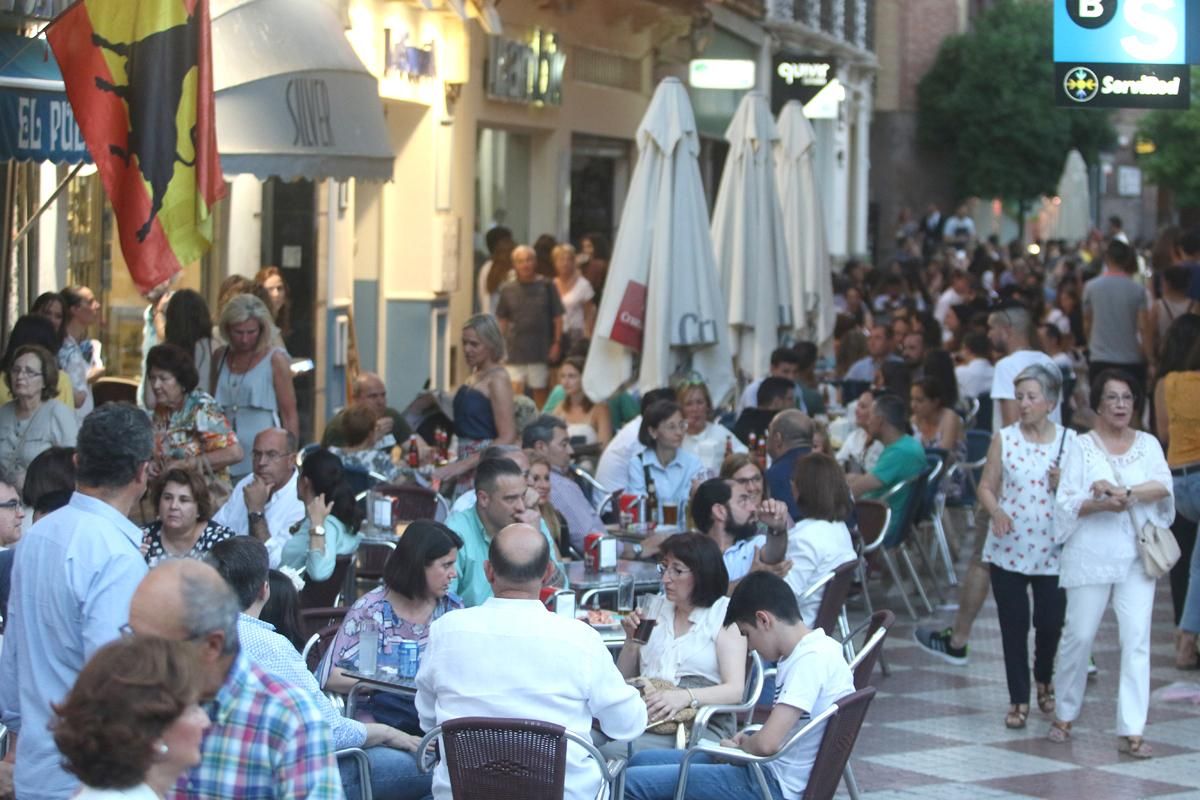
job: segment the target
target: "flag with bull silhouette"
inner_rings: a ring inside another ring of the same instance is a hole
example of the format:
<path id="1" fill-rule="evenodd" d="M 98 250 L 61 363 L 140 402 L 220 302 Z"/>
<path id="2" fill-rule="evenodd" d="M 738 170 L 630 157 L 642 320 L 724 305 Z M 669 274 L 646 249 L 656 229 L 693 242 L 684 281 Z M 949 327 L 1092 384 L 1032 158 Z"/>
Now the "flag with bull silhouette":
<path id="1" fill-rule="evenodd" d="M 80 0 L 52 22 L 46 34 L 62 72 L 69 100 L 116 215 L 122 251 L 135 284 L 144 293 L 160 285 L 205 253 L 213 241 L 213 206 L 225 194 L 216 141 L 211 60 L 211 35 L 208 0 Z"/>

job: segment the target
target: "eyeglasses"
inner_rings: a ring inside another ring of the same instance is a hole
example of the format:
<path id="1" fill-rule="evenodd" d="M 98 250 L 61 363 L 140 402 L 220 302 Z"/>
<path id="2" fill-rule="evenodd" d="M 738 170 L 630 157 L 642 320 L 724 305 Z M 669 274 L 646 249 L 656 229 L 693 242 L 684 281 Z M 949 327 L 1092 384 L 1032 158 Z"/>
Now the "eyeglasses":
<path id="1" fill-rule="evenodd" d="M 686 431 L 686 423 L 678 422 L 680 423 L 663 423 L 656 428 L 656 431 L 660 431 L 670 433 L 678 433 Z"/>
<path id="2" fill-rule="evenodd" d="M 136 632 L 128 622 L 119 627 L 118 631 L 121 637 L 125 639 L 134 638 L 137 636 Z M 202 640 L 207 636 L 209 632 L 189 636 L 179 641 L 188 642 L 193 642 Z"/>
<path id="3" fill-rule="evenodd" d="M 0 510 L 16 510 L 20 508 L 21 504 L 19 499 L 14 498 L 0 503 Z"/>
<path id="4" fill-rule="evenodd" d="M 38 377 L 42 377 L 43 373 L 39 370 L 22 367 L 13 367 L 11 370 L 11 375 L 13 378 L 22 377 L 27 377 L 31 378 Z"/>
<path id="5" fill-rule="evenodd" d="M 1134 401 L 1134 398 L 1132 394 L 1124 394 L 1120 395 L 1114 394 L 1106 394 L 1102 396 L 1103 401 L 1111 405 L 1132 405 Z"/>
<path id="6" fill-rule="evenodd" d="M 264 461 L 270 463 L 277 461 L 278 459 L 290 456 L 291 454 L 286 452 L 282 453 L 275 451 L 264 451 L 252 450 L 252 462 Z"/>
<path id="7" fill-rule="evenodd" d="M 689 568 L 674 566 L 668 568 L 666 564 L 660 563 L 657 567 L 658 574 L 664 577 L 669 573 L 673 579 L 680 579 L 692 572 Z"/>
<path id="8" fill-rule="evenodd" d="M 746 486 L 752 484 L 763 484 L 763 477 L 759 474 L 755 475 L 750 477 L 742 477 L 740 478 L 736 477 L 732 479 L 740 486 Z"/>

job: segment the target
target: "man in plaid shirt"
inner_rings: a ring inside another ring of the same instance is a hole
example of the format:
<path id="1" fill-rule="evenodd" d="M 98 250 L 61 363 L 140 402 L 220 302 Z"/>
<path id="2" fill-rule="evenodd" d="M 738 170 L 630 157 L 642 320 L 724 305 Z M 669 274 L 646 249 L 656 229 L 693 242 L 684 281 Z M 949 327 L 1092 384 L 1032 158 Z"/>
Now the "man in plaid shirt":
<path id="1" fill-rule="evenodd" d="M 180 778 L 172 797 L 204 799 L 245 797 L 264 798 L 309 798 L 313 800 L 341 800 L 343 793 L 328 726 L 310 698 L 274 679 L 250 663 L 237 644 L 238 601 L 234 592 L 211 566 L 187 558 L 161 563 L 140 583 L 131 602 L 129 628 L 135 635 L 153 635 L 193 644 L 206 676 L 204 708 L 213 722 L 201 745 L 201 763 Z"/>

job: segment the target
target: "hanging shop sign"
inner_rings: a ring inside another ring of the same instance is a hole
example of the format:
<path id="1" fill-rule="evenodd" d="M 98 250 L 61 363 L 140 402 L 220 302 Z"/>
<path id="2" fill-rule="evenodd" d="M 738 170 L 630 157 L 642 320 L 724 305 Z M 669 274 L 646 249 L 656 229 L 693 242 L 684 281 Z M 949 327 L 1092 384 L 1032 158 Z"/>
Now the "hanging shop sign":
<path id="1" fill-rule="evenodd" d="M 788 101 L 797 100 L 803 105 L 807 105 L 831 84 L 837 82 L 837 67 L 835 59 L 824 56 L 800 55 L 792 53 L 782 52 L 773 56 L 772 67 L 771 103 L 773 112 L 777 114 Z"/>
<path id="2" fill-rule="evenodd" d="M 489 36 L 489 56 L 485 83 L 488 96 L 494 99 L 538 105 L 561 105 L 566 56 L 556 33 L 537 29 L 525 40 L 510 39 L 502 36 Z"/>
<path id="3" fill-rule="evenodd" d="M 755 62 L 747 59 L 695 59 L 689 62 L 689 75 L 688 82 L 691 87 L 698 89 L 749 90 L 755 87 Z"/>
<path id="4" fill-rule="evenodd" d="M 435 46 L 432 41 L 420 46 L 411 43 L 409 31 L 386 28 L 384 32 L 385 77 L 401 77 L 415 82 L 425 78 L 436 78 Z"/>
<path id="5" fill-rule="evenodd" d="M 1109 107 L 1171 109 L 1188 108 L 1190 103 L 1190 85 L 1188 64 L 1200 63 L 1200 37 L 1188 36 L 1189 9 L 1196 18 L 1200 5 L 1192 0 L 1055 0 L 1053 17 L 1054 35 L 1055 96 L 1057 105 L 1067 107 Z"/>

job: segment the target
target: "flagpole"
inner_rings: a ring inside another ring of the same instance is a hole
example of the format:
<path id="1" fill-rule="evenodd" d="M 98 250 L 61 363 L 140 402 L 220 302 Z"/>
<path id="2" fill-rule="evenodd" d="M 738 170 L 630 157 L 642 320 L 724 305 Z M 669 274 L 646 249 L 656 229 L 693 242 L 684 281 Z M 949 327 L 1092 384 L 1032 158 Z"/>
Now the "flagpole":
<path id="1" fill-rule="evenodd" d="M 0 65 L 0 73 L 2 73 L 36 42 L 54 25 L 62 18 L 68 14 L 75 6 L 85 2 L 85 0 L 75 0 L 70 5 L 47 23 L 31 37 L 27 37 L 27 42 L 20 47 L 7 61 Z"/>
<path id="2" fill-rule="evenodd" d="M 54 191 L 15 235 L 9 244 L 9 248 L 16 248 L 38 220 L 50 207 L 54 203 L 70 182 L 81 170 L 86 164 L 82 161 L 75 165 L 65 178 L 61 181 Z"/>

